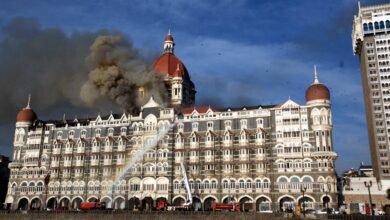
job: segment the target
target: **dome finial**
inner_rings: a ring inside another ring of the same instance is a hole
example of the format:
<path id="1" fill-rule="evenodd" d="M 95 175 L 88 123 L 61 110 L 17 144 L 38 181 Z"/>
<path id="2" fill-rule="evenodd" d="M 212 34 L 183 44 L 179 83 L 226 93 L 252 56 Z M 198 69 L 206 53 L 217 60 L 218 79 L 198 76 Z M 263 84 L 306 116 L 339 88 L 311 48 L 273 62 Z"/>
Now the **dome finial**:
<path id="1" fill-rule="evenodd" d="M 319 83 L 317 70 L 317 66 L 315 64 L 314 67 L 314 84 L 318 84 Z"/>
<path id="2" fill-rule="evenodd" d="M 26 109 L 30 109 L 30 108 L 31 94 L 28 95 L 28 100 L 27 104 Z"/>
<path id="3" fill-rule="evenodd" d="M 173 55 L 174 47 L 175 45 L 174 40 L 171 34 L 171 30 L 169 28 L 168 33 L 164 40 L 164 46 L 163 44 L 164 53 L 172 53 Z"/>

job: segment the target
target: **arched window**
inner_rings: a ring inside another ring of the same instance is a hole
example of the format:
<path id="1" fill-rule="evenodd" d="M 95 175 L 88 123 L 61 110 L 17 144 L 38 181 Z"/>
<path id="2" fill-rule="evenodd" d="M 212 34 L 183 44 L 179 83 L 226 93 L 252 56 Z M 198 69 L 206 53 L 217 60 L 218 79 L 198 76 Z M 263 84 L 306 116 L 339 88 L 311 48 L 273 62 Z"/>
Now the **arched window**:
<path id="1" fill-rule="evenodd" d="M 368 27 L 367 23 L 364 23 L 363 25 L 363 29 L 364 31 L 368 31 Z"/>
<path id="2" fill-rule="evenodd" d="M 216 180 L 212 180 L 211 183 L 211 187 L 212 189 L 216 189 L 217 188 L 217 184 Z"/>
<path id="3" fill-rule="evenodd" d="M 388 20 L 386 20 L 386 28 L 389 29 L 390 29 L 390 21 Z"/>
<path id="4" fill-rule="evenodd" d="M 369 26 L 369 30 L 372 31 L 373 29 L 373 25 L 370 21 Z"/>
<path id="5" fill-rule="evenodd" d="M 379 27 L 380 29 L 384 29 L 385 28 L 384 21 L 380 21 Z"/>
<path id="6" fill-rule="evenodd" d="M 223 188 L 225 189 L 229 187 L 229 182 L 227 180 L 223 180 Z"/>
<path id="7" fill-rule="evenodd" d="M 269 180 L 267 179 L 266 178 L 263 182 L 263 188 L 269 188 L 270 184 Z"/>
<path id="8" fill-rule="evenodd" d="M 239 188 L 241 189 L 245 188 L 245 184 L 244 180 L 240 180 L 239 183 Z"/>

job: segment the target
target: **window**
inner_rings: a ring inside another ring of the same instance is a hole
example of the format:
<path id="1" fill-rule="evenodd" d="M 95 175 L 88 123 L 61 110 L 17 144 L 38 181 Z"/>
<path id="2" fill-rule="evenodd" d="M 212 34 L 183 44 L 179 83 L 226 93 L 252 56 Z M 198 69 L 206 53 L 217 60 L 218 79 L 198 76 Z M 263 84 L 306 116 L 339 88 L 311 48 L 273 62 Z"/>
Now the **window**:
<path id="1" fill-rule="evenodd" d="M 198 123 L 192 123 L 192 129 L 196 131 L 198 130 Z"/>
<path id="2" fill-rule="evenodd" d="M 247 127 L 247 120 L 243 120 L 245 119 L 241 120 L 240 121 L 241 129 L 246 129 Z"/>
<path id="3" fill-rule="evenodd" d="M 108 136 L 113 136 L 114 132 L 114 129 L 113 128 L 109 128 L 108 131 Z"/>

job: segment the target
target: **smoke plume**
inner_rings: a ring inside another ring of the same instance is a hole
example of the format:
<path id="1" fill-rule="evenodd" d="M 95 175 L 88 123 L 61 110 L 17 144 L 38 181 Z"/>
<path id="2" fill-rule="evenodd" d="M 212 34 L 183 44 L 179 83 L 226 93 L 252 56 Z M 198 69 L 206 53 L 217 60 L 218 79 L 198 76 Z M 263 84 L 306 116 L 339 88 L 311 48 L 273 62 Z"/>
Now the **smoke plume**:
<path id="1" fill-rule="evenodd" d="M 59 110 L 65 108 L 67 112 L 76 112 L 79 116 L 87 112 L 108 112 L 112 110 L 117 111 L 123 109 L 131 110 L 139 106 L 139 100 L 135 101 L 135 90 L 137 86 L 144 85 L 146 93 L 162 100 L 162 96 L 158 94 L 159 77 L 152 77 L 152 73 L 146 71 L 148 65 L 142 51 L 137 51 L 121 33 L 104 30 L 93 32 L 81 32 L 65 33 L 61 28 L 44 28 L 35 19 L 18 17 L 5 24 L 0 31 L 0 100 L 3 108 L 0 112 L 0 124 L 9 123 L 14 123 L 17 112 L 26 105 L 28 93 L 32 93 L 32 100 L 31 107 L 38 113 L 38 117 L 43 118 L 51 112 L 59 112 L 55 114 L 51 113 L 52 117 L 61 117 L 65 110 Z M 114 99 L 120 106 L 111 102 L 109 98 Z M 114 35 L 119 37 L 100 37 L 98 36 Z M 89 103 L 90 109 L 86 106 L 85 102 Z M 79 98 L 81 93 L 83 98 Z"/>
<path id="2" fill-rule="evenodd" d="M 137 113 L 141 105 L 145 103 L 151 95 L 158 103 L 165 103 L 166 97 L 162 78 L 153 72 L 149 71 L 146 64 L 141 60 L 137 50 L 135 50 L 131 43 L 123 38 L 123 36 L 98 36 L 90 49 L 90 53 L 87 59 L 88 66 L 90 71 L 88 77 L 88 81 L 82 86 L 80 96 L 83 101 L 92 107 L 100 98 L 108 97 L 113 100 L 125 110 L 132 113 Z M 139 88 L 143 89 L 143 96 L 139 96 Z"/>

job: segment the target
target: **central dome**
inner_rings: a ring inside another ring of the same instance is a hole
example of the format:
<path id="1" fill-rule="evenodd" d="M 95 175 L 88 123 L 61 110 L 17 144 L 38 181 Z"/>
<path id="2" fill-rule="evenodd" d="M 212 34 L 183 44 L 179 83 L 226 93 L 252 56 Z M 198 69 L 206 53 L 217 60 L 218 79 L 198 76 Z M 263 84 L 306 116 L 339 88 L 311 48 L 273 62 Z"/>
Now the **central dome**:
<path id="1" fill-rule="evenodd" d="M 181 71 L 181 77 L 186 77 L 188 76 L 188 72 L 184 64 L 172 53 L 164 53 L 158 58 L 156 60 L 153 64 L 153 67 L 152 65 L 154 71 L 160 74 L 166 75 L 167 74 L 172 77 L 177 76 L 177 73 L 178 67 Z"/>

